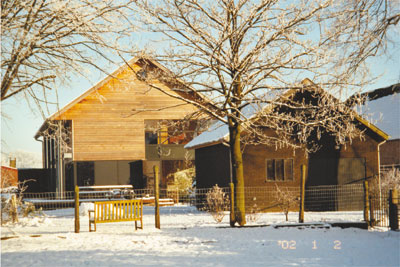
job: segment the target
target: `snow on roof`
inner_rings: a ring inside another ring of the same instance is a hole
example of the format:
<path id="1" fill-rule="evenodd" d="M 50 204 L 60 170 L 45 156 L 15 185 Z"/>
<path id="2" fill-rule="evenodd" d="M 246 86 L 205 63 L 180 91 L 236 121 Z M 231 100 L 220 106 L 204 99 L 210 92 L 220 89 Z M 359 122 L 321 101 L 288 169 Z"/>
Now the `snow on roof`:
<path id="1" fill-rule="evenodd" d="M 360 113 L 366 116 L 368 119 L 370 121 L 390 136 L 390 139 L 400 139 L 400 94 L 395 94 L 380 98 L 376 100 L 368 101 L 361 107 Z"/>
<path id="2" fill-rule="evenodd" d="M 209 129 L 193 139 L 193 140 L 186 144 L 184 148 L 186 149 L 190 149 L 201 145 L 207 145 L 222 141 L 224 139 L 229 135 L 229 130 L 228 125 L 220 121 L 218 121 L 212 125 Z"/>
<path id="3" fill-rule="evenodd" d="M 391 140 L 400 138 L 400 94 L 396 94 L 378 99 L 378 100 L 369 101 L 359 110 L 356 112 L 363 114 L 367 114 L 368 120 L 372 122 L 372 125 L 365 125 L 369 127 L 375 126 L 379 129 L 383 129 L 384 134 L 389 134 Z M 227 125 L 219 121 L 212 125 L 208 131 L 204 132 L 195 138 L 184 147 L 187 149 L 192 149 L 201 146 L 206 146 L 218 143 L 224 141 L 228 141 L 229 129 Z M 245 107 L 242 112 L 245 118 L 250 118 L 258 111 L 268 106 L 267 104 L 259 105 L 252 104 Z M 271 101 L 280 95 L 284 95 L 291 90 L 277 90 L 271 93 L 265 95 L 264 99 Z"/>
<path id="4" fill-rule="evenodd" d="M 201 134 L 185 145 L 185 149 L 191 149 L 200 146 L 206 146 L 224 141 L 228 141 L 229 131 L 228 125 L 220 121 L 217 121 L 206 131 Z M 269 105 L 264 102 L 262 103 L 257 103 L 248 105 L 243 108 L 242 113 L 245 118 L 250 118 L 256 114 L 259 111 L 267 107 Z M 271 101 L 281 95 L 285 94 L 290 90 L 276 90 L 265 94 L 262 98 L 266 101 Z"/>

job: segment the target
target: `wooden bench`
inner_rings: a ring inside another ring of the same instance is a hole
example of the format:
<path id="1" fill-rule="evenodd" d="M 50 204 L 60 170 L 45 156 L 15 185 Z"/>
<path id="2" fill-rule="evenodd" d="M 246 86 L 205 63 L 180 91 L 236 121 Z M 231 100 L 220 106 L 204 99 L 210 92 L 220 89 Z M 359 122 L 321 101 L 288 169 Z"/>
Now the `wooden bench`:
<path id="1" fill-rule="evenodd" d="M 89 210 L 89 232 L 96 231 L 96 223 L 107 223 L 129 221 L 135 221 L 135 230 L 139 229 L 143 229 L 143 201 L 140 199 L 135 199 L 133 200 L 124 200 L 108 201 L 104 201 L 94 202 L 94 210 Z M 140 221 L 140 227 L 138 227 L 137 221 Z M 92 230 L 92 223 L 95 226 Z"/>

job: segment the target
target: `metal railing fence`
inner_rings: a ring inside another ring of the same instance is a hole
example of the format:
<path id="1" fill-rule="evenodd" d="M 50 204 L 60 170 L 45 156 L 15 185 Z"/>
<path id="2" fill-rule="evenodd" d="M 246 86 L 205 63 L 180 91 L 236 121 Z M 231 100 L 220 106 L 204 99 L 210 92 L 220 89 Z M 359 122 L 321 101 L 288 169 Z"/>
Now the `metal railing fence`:
<path id="1" fill-rule="evenodd" d="M 352 184 L 348 185 L 310 186 L 305 189 L 305 211 L 354 211 L 363 209 L 363 184 Z M 299 187 L 289 187 L 281 186 L 278 191 L 275 186 L 267 186 L 263 187 L 245 187 L 244 192 L 246 213 L 281 211 L 283 205 L 289 206 L 291 211 L 298 211 L 299 206 L 300 192 Z M 160 189 L 160 197 L 165 203 L 174 204 L 184 204 L 194 206 L 201 210 L 207 209 L 209 205 L 207 202 L 207 196 L 213 188 L 199 188 L 185 191 L 176 189 L 171 190 L 167 189 Z M 74 201 L 74 191 L 61 193 L 54 192 L 48 193 L 23 193 L 23 200 L 34 204 L 36 208 L 49 209 L 72 208 Z M 80 192 L 80 202 L 91 202 L 104 200 L 134 198 L 143 198 L 147 200 L 147 204 L 152 205 L 154 197 L 154 189 L 135 189 L 133 194 L 118 195 L 110 191 L 90 191 Z M 223 199 L 226 204 L 224 209 L 229 210 L 230 200 L 230 189 L 224 186 L 221 190 Z M 377 209 L 375 204 L 376 212 L 382 209 Z"/>
<path id="2" fill-rule="evenodd" d="M 384 191 L 380 192 L 372 193 L 369 197 L 370 216 L 371 226 L 374 226 L 389 227 L 389 191 Z"/>

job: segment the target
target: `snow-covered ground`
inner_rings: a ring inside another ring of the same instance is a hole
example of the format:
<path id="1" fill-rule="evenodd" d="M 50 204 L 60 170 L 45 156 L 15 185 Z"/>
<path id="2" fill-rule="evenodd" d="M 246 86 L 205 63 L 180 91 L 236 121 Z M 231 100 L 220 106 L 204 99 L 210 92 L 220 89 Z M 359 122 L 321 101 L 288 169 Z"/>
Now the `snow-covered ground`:
<path id="1" fill-rule="evenodd" d="M 88 218 L 84 206 L 81 218 L 81 233 L 75 235 L 74 226 L 73 209 L 47 212 L 47 217 L 24 219 L 15 226 L 6 225 L 1 228 L 1 266 L 139 266 L 148 265 L 199 266 L 290 266 L 400 266 L 399 253 L 400 232 L 377 230 L 364 230 L 353 228 L 346 229 L 304 226 L 299 228 L 295 227 L 274 228 L 274 224 L 282 223 L 285 215 L 278 213 L 263 214 L 255 223 L 251 221 L 248 225 L 264 225 L 260 227 L 229 228 L 228 216 L 218 225 L 209 214 L 197 211 L 194 207 L 177 206 L 161 208 L 161 231 L 154 228 L 154 208 L 145 206 L 144 229 L 135 231 L 133 222 L 121 223 L 97 224 L 97 232 L 88 233 Z M 359 221 L 363 218 L 361 212 L 349 212 L 345 213 L 306 213 L 305 218 L 307 222 L 317 221 L 321 222 L 332 221 Z M 292 213 L 289 218 L 293 224 L 297 221 L 298 213 Z"/>

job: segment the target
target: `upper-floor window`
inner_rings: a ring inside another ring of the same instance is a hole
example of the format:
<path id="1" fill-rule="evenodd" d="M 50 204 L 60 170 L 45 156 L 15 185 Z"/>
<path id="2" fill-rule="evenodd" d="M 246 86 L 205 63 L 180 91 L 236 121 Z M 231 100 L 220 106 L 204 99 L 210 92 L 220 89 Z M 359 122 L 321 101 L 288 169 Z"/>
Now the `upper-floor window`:
<path id="1" fill-rule="evenodd" d="M 269 181 L 293 181 L 293 159 L 266 159 L 266 180 Z"/>
<path id="2" fill-rule="evenodd" d="M 168 131 L 168 129 L 164 128 L 162 128 L 162 129 L 156 132 L 150 131 L 146 131 L 145 134 L 145 144 L 153 144 L 168 145 L 172 144 L 181 145 L 187 144 L 193 137 L 193 131 L 181 132 Z"/>
<path id="3" fill-rule="evenodd" d="M 145 144 L 158 144 L 158 134 L 153 132 L 145 132 Z"/>

